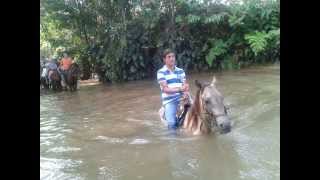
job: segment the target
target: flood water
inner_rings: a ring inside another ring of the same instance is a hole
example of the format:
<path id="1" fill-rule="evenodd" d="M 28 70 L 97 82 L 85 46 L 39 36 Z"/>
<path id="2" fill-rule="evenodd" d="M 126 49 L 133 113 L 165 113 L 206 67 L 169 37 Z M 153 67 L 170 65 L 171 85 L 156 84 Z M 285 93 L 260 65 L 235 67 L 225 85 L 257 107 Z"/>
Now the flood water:
<path id="1" fill-rule="evenodd" d="M 233 122 L 232 132 L 225 135 L 214 134 L 207 136 L 197 136 L 179 135 L 175 137 L 167 135 L 167 129 L 161 122 L 158 115 L 158 110 L 160 106 L 160 93 L 158 83 L 154 80 L 145 80 L 116 85 L 100 85 L 82 86 L 78 92 L 44 93 L 40 94 L 40 179 L 77 179 L 120 180 L 168 180 L 172 179 L 187 180 L 191 179 L 212 180 L 275 180 L 280 179 L 280 65 L 272 65 L 225 72 L 216 74 L 218 88 L 225 97 L 225 104 L 230 107 L 229 114 Z M 193 83 L 195 79 L 211 81 L 212 73 L 186 74 L 191 86 L 191 92 L 195 95 L 196 89 Z"/>

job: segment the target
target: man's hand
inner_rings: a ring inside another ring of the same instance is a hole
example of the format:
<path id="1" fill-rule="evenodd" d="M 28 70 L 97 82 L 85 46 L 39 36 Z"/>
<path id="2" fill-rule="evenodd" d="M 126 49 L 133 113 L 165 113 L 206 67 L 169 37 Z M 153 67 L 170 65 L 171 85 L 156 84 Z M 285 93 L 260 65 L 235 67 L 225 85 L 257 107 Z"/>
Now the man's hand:
<path id="1" fill-rule="evenodd" d="M 188 83 L 184 83 L 181 89 L 184 93 L 185 92 L 189 91 L 189 84 Z"/>

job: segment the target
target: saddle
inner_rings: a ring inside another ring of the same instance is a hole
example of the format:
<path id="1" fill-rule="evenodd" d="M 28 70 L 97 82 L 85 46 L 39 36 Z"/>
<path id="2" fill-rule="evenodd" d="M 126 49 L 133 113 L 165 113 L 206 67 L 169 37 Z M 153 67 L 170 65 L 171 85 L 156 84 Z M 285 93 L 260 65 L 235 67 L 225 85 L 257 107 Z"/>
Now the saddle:
<path id="1" fill-rule="evenodd" d="M 192 103 L 192 98 L 191 98 L 189 93 L 187 94 L 186 94 L 181 98 L 179 103 L 178 108 L 176 115 L 178 120 L 178 126 L 180 126 L 182 125 L 189 108 L 190 108 L 193 102 Z M 161 107 L 159 111 L 160 119 L 162 122 L 163 123 L 166 125 L 167 123 L 165 119 L 165 112 L 164 107 Z"/>
<path id="2" fill-rule="evenodd" d="M 51 76 L 54 71 L 55 70 L 51 70 L 51 68 L 48 73 L 48 77 L 52 77 Z"/>
<path id="3" fill-rule="evenodd" d="M 182 125 L 189 108 L 191 107 L 192 101 L 192 97 L 191 99 L 189 92 L 188 94 L 184 94 L 180 101 L 179 105 L 178 106 L 177 116 L 178 120 L 178 126 L 181 126 Z"/>

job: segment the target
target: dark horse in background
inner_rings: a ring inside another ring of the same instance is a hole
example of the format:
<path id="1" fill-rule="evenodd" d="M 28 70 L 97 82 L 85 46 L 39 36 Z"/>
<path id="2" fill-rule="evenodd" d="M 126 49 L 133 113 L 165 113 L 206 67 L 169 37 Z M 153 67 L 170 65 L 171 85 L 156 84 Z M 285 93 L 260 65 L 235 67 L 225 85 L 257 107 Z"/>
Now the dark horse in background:
<path id="1" fill-rule="evenodd" d="M 62 88 L 60 81 L 61 83 L 61 78 L 57 70 L 53 70 L 49 71 L 49 77 L 51 80 L 51 82 L 49 84 L 49 88 L 50 88 L 55 91 L 59 91 L 63 89 Z"/>
<path id="2" fill-rule="evenodd" d="M 77 82 L 80 75 L 80 68 L 78 64 L 74 63 L 70 66 L 70 67 L 66 74 L 65 81 L 66 79 L 66 84 L 70 90 L 71 91 L 76 91 L 77 89 Z"/>
<path id="3" fill-rule="evenodd" d="M 51 89 L 55 91 L 59 91 L 63 89 L 62 88 L 60 81 L 61 81 L 61 78 L 57 70 L 50 70 L 48 74 L 48 75 L 49 77 L 42 76 L 41 76 L 40 80 L 41 88 L 47 89 Z M 50 76 L 51 82 L 49 82 L 49 78 Z"/>

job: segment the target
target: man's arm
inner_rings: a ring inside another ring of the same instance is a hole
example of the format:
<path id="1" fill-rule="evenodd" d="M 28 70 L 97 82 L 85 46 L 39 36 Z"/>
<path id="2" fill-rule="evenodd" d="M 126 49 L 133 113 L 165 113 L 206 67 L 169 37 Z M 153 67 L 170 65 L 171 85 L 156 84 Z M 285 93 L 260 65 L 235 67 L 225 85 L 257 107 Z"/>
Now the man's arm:
<path id="1" fill-rule="evenodd" d="M 188 92 L 189 90 L 189 84 L 187 82 L 186 75 L 184 71 L 183 71 L 180 76 L 182 83 L 182 87 L 184 92 Z"/>
<path id="2" fill-rule="evenodd" d="M 165 79 L 164 75 L 165 74 L 159 71 L 157 74 L 157 78 L 158 82 L 160 85 L 161 90 L 166 93 L 171 94 L 179 92 L 182 92 L 186 90 L 186 87 L 185 86 L 172 88 L 169 88 Z"/>
<path id="3" fill-rule="evenodd" d="M 189 85 L 185 80 L 182 86 L 183 91 L 185 92 L 189 91 Z"/>
<path id="4" fill-rule="evenodd" d="M 171 94 L 184 91 L 183 87 L 169 88 L 166 82 L 164 81 L 163 81 L 159 83 L 161 88 L 163 92 L 170 94 Z"/>

